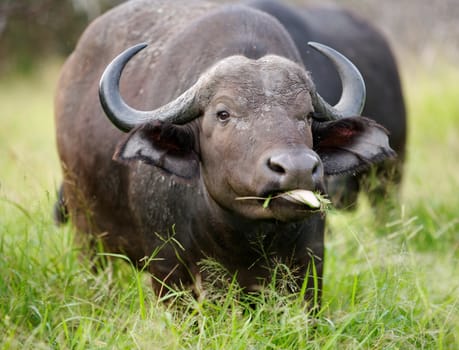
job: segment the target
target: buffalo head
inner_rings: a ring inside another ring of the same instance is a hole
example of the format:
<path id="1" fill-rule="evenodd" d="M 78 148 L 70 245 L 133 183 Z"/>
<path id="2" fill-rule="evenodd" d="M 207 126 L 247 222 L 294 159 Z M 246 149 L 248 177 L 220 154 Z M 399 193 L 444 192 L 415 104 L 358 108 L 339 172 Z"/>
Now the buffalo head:
<path id="1" fill-rule="evenodd" d="M 359 116 L 364 104 L 365 90 L 362 78 L 352 63 L 331 48 L 318 44 L 311 44 L 334 62 L 343 83 L 343 94 L 337 105 L 329 106 L 317 93 L 309 73 L 301 66 L 283 57 L 268 55 L 256 60 L 240 56 L 231 56 L 221 60 L 203 74 L 196 83 L 177 98 L 162 107 L 152 111 L 138 111 L 127 105 L 119 94 L 119 81 L 123 68 L 130 58 L 146 45 L 139 45 L 125 51 L 108 66 L 101 80 L 100 97 L 105 112 L 114 125 L 130 134 L 119 146 L 114 158 L 124 162 L 139 160 L 160 168 L 179 177 L 203 182 L 202 188 L 209 201 L 217 203 L 218 207 L 251 219 L 274 219 L 282 221 L 299 220 L 309 216 L 312 211 L 306 205 L 294 204 L 281 197 L 272 200 L 266 209 L 256 200 L 236 200 L 241 197 L 264 198 L 299 189 L 324 193 L 324 176 L 357 171 L 394 153 L 389 147 L 386 131 L 373 121 Z"/>

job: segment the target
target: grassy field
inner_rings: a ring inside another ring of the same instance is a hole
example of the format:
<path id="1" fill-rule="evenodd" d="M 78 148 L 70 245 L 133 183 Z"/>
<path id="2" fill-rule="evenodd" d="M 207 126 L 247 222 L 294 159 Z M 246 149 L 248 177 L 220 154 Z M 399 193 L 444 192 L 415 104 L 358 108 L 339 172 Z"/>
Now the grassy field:
<path id="1" fill-rule="evenodd" d="M 146 275 L 135 271 L 119 257 L 100 274 L 92 275 L 88 262 L 79 258 L 79 251 L 72 241 L 72 227 L 54 227 L 50 215 L 60 174 L 54 143 L 52 101 L 53 89 L 58 73 L 58 64 L 50 64 L 31 78 L 9 77 L 0 81 L 0 348 L 6 349 L 298 349 L 459 349 L 459 70 L 446 65 L 428 71 L 412 68 L 403 74 L 410 118 L 409 153 L 402 199 L 396 212 L 389 217 L 375 219 L 365 201 L 354 214 L 330 214 L 330 232 L 326 238 L 323 308 L 316 317 L 309 316 L 301 302 L 294 296 L 286 296 L 270 287 L 260 296 L 259 307 L 252 309 L 245 307 L 251 301 L 240 297 L 238 286 L 232 283 L 225 291 L 214 289 L 210 300 L 196 302 L 186 293 L 177 293 L 174 302 L 162 303 L 153 295 Z"/>

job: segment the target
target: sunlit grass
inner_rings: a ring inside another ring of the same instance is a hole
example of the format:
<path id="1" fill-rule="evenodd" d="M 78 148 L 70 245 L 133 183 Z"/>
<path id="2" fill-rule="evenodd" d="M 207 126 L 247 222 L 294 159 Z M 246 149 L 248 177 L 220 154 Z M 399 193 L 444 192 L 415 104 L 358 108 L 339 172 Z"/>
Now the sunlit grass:
<path id="1" fill-rule="evenodd" d="M 8 193 L 10 199 L 20 199 L 25 201 L 40 198 L 44 189 L 48 191 L 52 190 L 52 182 L 59 179 L 58 171 L 59 167 L 54 139 L 53 120 L 53 92 L 60 64 L 55 63 L 50 65 L 46 65 L 38 72 L 29 78 L 21 77 L 17 79 L 9 75 L 0 82 L 0 183 L 3 194 Z"/>
<path id="2" fill-rule="evenodd" d="M 54 142 L 52 96 L 58 70 L 53 63 L 31 78 L 7 79 L 0 82 L 0 347 L 6 349 L 88 348 L 151 349 L 300 349 L 304 348 L 319 349 L 459 349 L 459 185 L 458 181 L 459 167 L 459 69 L 445 65 L 425 73 L 420 67 L 405 72 L 404 81 L 410 115 L 409 150 L 403 194 L 397 210 L 386 218 L 375 218 L 365 199 L 355 213 L 332 213 L 329 220 L 330 228 L 326 241 L 323 308 L 314 318 L 298 299 L 269 288 L 260 296 L 243 297 L 236 283 L 228 281 L 224 288 L 210 287 L 210 297 L 202 302 L 195 301 L 188 292 L 178 292 L 166 303 L 158 301 L 151 290 L 147 274 L 137 272 L 121 258 L 116 258 L 100 274 L 92 274 L 90 266 L 73 243 L 72 227 L 55 228 L 51 216 L 55 189 L 61 178 Z"/>
<path id="3" fill-rule="evenodd" d="M 409 150 L 410 161 L 407 168 L 407 179 L 405 189 L 406 196 L 414 202 L 419 201 L 436 204 L 443 203 L 449 203 L 452 195 L 452 189 L 459 187 L 459 162 L 457 158 L 459 147 L 459 69 L 441 65 L 435 69 L 431 68 L 427 71 L 423 71 L 419 68 L 410 70 L 410 75 L 405 78 L 405 86 L 408 93 L 408 107 L 410 115 Z"/>

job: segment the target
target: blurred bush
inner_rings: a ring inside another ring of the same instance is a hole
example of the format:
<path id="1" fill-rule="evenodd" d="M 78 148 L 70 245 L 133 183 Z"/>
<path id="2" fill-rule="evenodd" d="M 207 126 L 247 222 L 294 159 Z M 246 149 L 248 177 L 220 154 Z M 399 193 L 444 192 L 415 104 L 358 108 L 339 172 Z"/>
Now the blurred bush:
<path id="1" fill-rule="evenodd" d="M 7 72 L 17 72 L 27 73 L 33 70 L 41 60 L 48 56 L 57 54 L 66 55 L 71 52 L 78 38 L 91 19 L 123 0 L 0 0 L 0 74 Z"/>
<path id="2" fill-rule="evenodd" d="M 324 6 L 333 6 L 337 5 L 345 7 L 362 16 L 382 31 L 389 40 L 395 50 L 398 57 L 417 61 L 426 66 L 431 66 L 444 61 L 457 64 L 459 57 L 459 0 L 329 0 L 291 0 L 297 4 L 311 4 Z"/>
<path id="3" fill-rule="evenodd" d="M 46 56 L 59 54 L 64 56 L 71 52 L 79 36 L 90 21 L 111 7 L 124 1 L 122 0 L 0 0 L 0 74 L 10 71 L 30 72 Z M 283 0 L 301 6 L 309 5 L 344 6 L 360 14 L 382 30 L 390 40 L 397 52 L 398 56 L 411 57 L 431 65 L 442 57 L 456 63 L 459 58 L 459 0 L 453 0 L 301 0 Z M 209 0 L 220 2 L 240 2 L 245 0 Z"/>

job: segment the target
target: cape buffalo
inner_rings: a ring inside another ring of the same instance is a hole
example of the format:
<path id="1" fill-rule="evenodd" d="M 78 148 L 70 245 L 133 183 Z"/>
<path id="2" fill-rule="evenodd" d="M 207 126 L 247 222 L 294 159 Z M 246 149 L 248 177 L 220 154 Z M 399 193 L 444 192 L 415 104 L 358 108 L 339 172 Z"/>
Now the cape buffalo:
<path id="1" fill-rule="evenodd" d="M 64 174 L 63 196 L 70 217 L 80 233 L 101 237 L 107 251 L 124 253 L 139 266 L 148 265 L 155 291 L 162 296 L 167 290 L 164 285 L 197 287 L 206 274 L 200 267 L 199 261 L 210 257 L 221 263 L 247 291 L 257 290 L 270 278 L 273 264 L 280 262 L 290 267 L 299 287 L 305 281 L 311 298 L 313 287 L 320 294 L 322 279 L 325 216 L 316 203 L 298 201 L 298 195 L 324 193 L 324 176 L 358 171 L 372 164 L 394 156 L 385 129 L 372 120 L 359 116 L 364 103 L 365 91 L 362 77 L 352 63 L 331 48 L 318 44 L 310 44 L 334 64 L 343 86 L 340 100 L 332 107 L 318 93 L 310 75 L 303 65 L 298 49 L 283 26 L 272 16 L 244 5 L 222 5 L 193 1 L 132 0 L 113 9 L 93 22 L 85 32 L 63 69 L 57 89 L 55 104 L 58 149 Z"/>
<path id="2" fill-rule="evenodd" d="M 377 164 L 373 167 L 369 179 L 368 172 L 361 172 L 355 175 L 349 174 L 328 179 L 329 194 L 332 198 L 335 206 L 346 208 L 353 208 L 360 189 L 364 189 L 373 205 L 378 206 L 383 199 L 383 206 L 387 206 L 387 200 L 396 200 L 401 180 L 405 153 L 406 129 L 406 113 L 399 75 L 395 60 L 387 43 L 380 33 L 367 22 L 354 14 L 340 7 L 332 6 L 310 6 L 303 8 L 293 8 L 272 0 L 252 0 L 247 3 L 253 7 L 270 14 L 280 21 L 289 33 L 296 45 L 304 65 L 312 74 L 318 92 L 330 103 L 338 101 L 340 94 L 339 76 L 329 61 L 322 55 L 308 48 L 305 41 L 315 41 L 331 46 L 350 59 L 361 72 L 365 82 L 367 95 L 365 107 L 362 114 L 369 117 L 385 127 L 389 132 L 390 146 L 397 152 L 397 157 Z"/>

